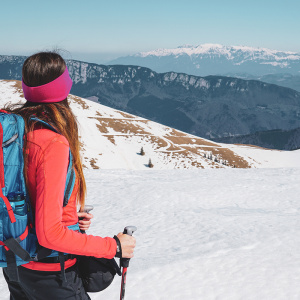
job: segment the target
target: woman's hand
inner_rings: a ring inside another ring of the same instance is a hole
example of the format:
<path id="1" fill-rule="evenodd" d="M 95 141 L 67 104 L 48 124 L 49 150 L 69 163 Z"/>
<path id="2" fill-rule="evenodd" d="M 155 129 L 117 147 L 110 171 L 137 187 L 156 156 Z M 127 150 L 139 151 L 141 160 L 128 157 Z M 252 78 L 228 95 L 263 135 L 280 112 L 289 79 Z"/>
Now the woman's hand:
<path id="1" fill-rule="evenodd" d="M 89 229 L 91 222 L 92 217 L 93 219 L 93 215 L 89 213 L 83 212 L 77 212 L 79 220 L 79 227 L 81 231 L 85 231 Z"/>
<path id="2" fill-rule="evenodd" d="M 125 258 L 131 258 L 134 256 L 133 254 L 136 243 L 136 239 L 132 236 L 126 234 L 120 233 L 117 236 L 120 242 L 122 250 L 122 257 Z"/>

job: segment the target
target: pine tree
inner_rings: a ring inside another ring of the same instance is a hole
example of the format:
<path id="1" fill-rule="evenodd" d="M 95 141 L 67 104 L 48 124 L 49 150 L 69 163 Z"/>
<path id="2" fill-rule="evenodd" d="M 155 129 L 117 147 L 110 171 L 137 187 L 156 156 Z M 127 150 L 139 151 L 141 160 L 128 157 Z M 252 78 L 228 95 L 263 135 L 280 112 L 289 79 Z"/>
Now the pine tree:
<path id="1" fill-rule="evenodd" d="M 154 166 L 151 161 L 151 159 L 149 159 L 148 167 L 151 168 L 155 167 Z"/>
<path id="2" fill-rule="evenodd" d="M 145 154 L 144 149 L 143 151 L 143 147 L 141 147 L 140 154 L 140 155 L 144 156 Z"/>

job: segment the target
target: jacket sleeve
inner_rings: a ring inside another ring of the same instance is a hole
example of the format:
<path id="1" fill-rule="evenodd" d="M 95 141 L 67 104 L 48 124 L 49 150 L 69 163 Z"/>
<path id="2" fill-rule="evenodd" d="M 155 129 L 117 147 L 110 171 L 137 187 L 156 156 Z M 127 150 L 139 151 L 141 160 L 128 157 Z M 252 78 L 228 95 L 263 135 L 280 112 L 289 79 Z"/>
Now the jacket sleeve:
<path id="1" fill-rule="evenodd" d="M 58 136 L 50 142 L 50 143 L 42 152 L 36 170 L 36 194 L 35 217 L 36 232 L 39 244 L 47 248 L 67 253 L 90 256 L 109 258 L 113 258 L 116 253 L 116 243 L 114 239 L 109 237 L 104 238 L 80 233 L 69 229 L 62 224 L 63 202 L 64 191 L 68 164 L 69 148 L 66 139 L 62 136 Z"/>

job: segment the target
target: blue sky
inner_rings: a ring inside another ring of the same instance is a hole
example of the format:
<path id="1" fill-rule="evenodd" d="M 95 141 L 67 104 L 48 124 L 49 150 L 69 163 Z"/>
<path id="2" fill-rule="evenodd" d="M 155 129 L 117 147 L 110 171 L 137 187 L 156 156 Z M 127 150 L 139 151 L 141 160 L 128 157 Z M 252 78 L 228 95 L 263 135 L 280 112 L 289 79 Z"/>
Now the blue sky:
<path id="1" fill-rule="evenodd" d="M 66 50 L 65 57 L 100 63 L 123 55 L 160 48 L 173 48 L 185 44 L 198 45 L 204 43 L 217 43 L 227 45 L 242 45 L 300 52 L 300 20 L 299 16 L 300 6 L 300 0 L 246 0 L 187 0 L 183 1 L 171 0 L 153 0 L 149 1 L 137 0 L 101 0 L 87 1 L 54 0 L 50 1 L 34 0 L 20 1 L 2 1 L 0 5 L 0 25 L 1 31 L 0 54 L 31 54 L 37 51 L 46 50 L 57 48 Z"/>

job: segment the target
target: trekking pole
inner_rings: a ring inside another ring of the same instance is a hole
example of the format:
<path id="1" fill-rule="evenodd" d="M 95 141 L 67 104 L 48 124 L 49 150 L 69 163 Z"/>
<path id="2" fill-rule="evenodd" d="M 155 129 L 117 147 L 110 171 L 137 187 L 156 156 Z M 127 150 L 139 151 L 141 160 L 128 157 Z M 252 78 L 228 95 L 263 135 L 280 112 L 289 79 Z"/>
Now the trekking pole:
<path id="1" fill-rule="evenodd" d="M 93 210 L 94 207 L 91 205 L 85 205 L 84 208 L 83 212 L 89 213 L 92 209 Z M 84 230 L 80 230 L 81 233 L 85 234 L 86 232 Z M 85 218 L 81 217 L 80 216 L 79 220 L 83 220 Z"/>
<path id="2" fill-rule="evenodd" d="M 121 267 L 123 267 L 122 274 L 121 289 L 120 296 L 120 300 L 123 300 L 125 295 L 125 289 L 127 273 L 127 267 L 128 269 L 130 259 L 128 258 L 121 258 Z M 131 236 L 137 229 L 137 227 L 133 226 L 128 226 L 124 228 L 123 234 L 127 234 Z"/>

